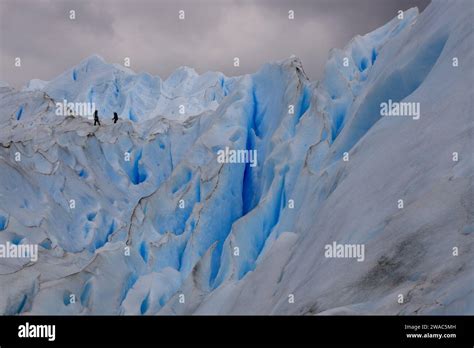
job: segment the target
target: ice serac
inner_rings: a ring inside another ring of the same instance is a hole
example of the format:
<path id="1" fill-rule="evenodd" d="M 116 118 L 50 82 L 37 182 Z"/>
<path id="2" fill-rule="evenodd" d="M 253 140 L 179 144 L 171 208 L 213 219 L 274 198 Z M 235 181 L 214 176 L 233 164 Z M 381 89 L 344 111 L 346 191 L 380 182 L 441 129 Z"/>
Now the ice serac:
<path id="1" fill-rule="evenodd" d="M 42 90 L 54 99 L 58 101 L 95 103 L 100 115 L 109 118 L 117 111 L 119 118 L 127 119 L 136 122 L 147 120 L 157 117 L 163 117 L 177 119 L 185 119 L 209 110 L 214 110 L 230 88 L 233 79 L 225 77 L 221 72 L 209 72 L 199 76 L 192 68 L 180 68 L 163 82 L 159 77 L 144 73 L 137 74 L 131 70 L 120 65 L 106 63 L 103 58 L 97 55 L 92 55 L 51 81 L 32 80 L 23 90 Z"/>
<path id="2" fill-rule="evenodd" d="M 39 244 L 39 261 L 0 259 L 0 312 L 4 314 L 337 314 L 465 314 L 474 312 L 472 257 L 474 222 L 472 84 L 473 51 L 472 7 L 461 1 L 450 3 L 433 1 L 420 16 L 414 8 L 369 34 L 355 37 L 343 50 L 332 50 L 321 82 L 309 82 L 297 57 L 265 65 L 255 74 L 230 78 L 214 71 L 200 75 L 191 68 L 181 67 L 165 80 L 105 62 L 101 57 L 93 55 L 51 81 L 33 80 L 21 91 L 0 84 L 0 243 Z M 83 114 L 64 117 L 55 115 L 56 102 L 95 102 L 103 123 L 95 128 Z M 379 106 L 385 100 L 420 102 L 421 118 L 380 117 Z M 334 243 L 365 244 L 365 260 L 324 258 L 324 245 Z M 222 149 L 257 150 L 257 163 L 219 163 L 216 153 Z M 117 110 L 120 120 L 114 125 L 110 117 Z M 404 304 L 397 303 L 397 295 L 404 294 Z M 452 57 L 458 57 L 459 67 L 453 67 Z M 399 199 L 404 199 L 404 209 L 396 207 Z M 453 247 L 459 247 L 459 255 L 453 258 Z M 453 152 L 459 153 L 459 161 L 452 161 Z M 346 152 L 350 161 L 341 160 Z"/>

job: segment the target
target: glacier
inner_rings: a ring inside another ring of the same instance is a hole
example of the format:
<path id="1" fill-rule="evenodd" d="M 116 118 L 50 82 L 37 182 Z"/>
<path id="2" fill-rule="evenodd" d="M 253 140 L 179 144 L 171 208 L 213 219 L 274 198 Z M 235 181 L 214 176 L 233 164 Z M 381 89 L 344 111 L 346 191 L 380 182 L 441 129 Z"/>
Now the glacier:
<path id="1" fill-rule="evenodd" d="M 0 83 L 0 244 L 39 244 L 39 261 L 0 258 L 0 314 L 120 314 L 129 315 L 212 314 L 474 314 L 474 287 L 473 82 L 473 7 L 466 2 L 433 1 L 420 15 L 414 7 L 371 33 L 353 38 L 344 49 L 331 50 L 322 81 L 309 81 L 300 60 L 294 57 L 264 65 L 256 74 L 228 77 L 218 71 L 199 75 L 190 67 L 181 67 L 165 80 L 106 62 L 95 54 L 51 81 L 31 80 L 21 91 Z M 103 124 L 98 128 L 83 115 L 56 116 L 55 104 L 64 100 L 95 103 Z M 421 119 L 380 117 L 379 104 L 388 100 L 421 103 Z M 324 257 L 324 245 L 335 243 L 365 244 L 364 262 L 346 258 L 332 259 Z M 217 152 L 226 148 L 258 151 L 258 164 L 217 162 Z M 114 110 L 120 117 L 116 124 L 111 120 Z M 400 199 L 404 202 L 403 210 L 396 207 Z M 456 68 L 452 63 L 454 56 L 460 61 Z M 452 160 L 454 151 L 459 154 L 459 161 Z"/>

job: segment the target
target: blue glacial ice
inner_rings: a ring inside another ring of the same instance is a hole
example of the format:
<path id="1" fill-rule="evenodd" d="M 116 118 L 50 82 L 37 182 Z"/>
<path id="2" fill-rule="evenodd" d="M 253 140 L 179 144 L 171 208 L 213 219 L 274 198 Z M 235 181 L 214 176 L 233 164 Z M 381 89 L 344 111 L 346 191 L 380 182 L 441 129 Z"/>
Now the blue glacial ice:
<path id="1" fill-rule="evenodd" d="M 472 79 L 467 78 L 473 63 L 472 6 L 463 8 L 462 3 L 432 2 L 421 15 L 413 8 L 371 33 L 353 38 L 345 48 L 331 50 L 322 81 L 309 81 L 297 57 L 266 64 L 255 74 L 231 77 L 213 71 L 200 75 L 190 67 L 179 68 L 166 80 L 106 62 L 95 54 L 51 81 L 33 80 L 20 91 L 0 83 L 0 197 L 0 243 L 38 243 L 40 255 L 37 263 L 0 259 L 0 314 L 334 314 L 473 314 L 473 235 L 465 232 L 474 222 L 472 136 Z M 379 117 L 379 104 L 386 99 L 421 102 L 421 120 Z M 334 241 L 366 244 L 366 261 L 325 259 L 323 246 Z M 56 101 L 95 102 L 103 125 L 94 128 L 86 115 L 56 116 Z M 217 162 L 217 152 L 227 147 L 237 150 L 257 150 L 259 164 Z M 398 293 L 410 294 L 403 307 L 395 301 Z M 461 254 L 453 259 L 451 251 L 457 245 Z M 453 151 L 461 154 L 458 163 L 451 160 Z M 453 55 L 463 63 L 452 69 Z M 111 119 L 115 110 L 120 120 L 114 125 Z M 401 197 L 407 209 L 396 208 Z M 288 303 L 289 294 L 294 295 L 295 303 Z M 344 152 L 351 160 L 343 161 Z"/>

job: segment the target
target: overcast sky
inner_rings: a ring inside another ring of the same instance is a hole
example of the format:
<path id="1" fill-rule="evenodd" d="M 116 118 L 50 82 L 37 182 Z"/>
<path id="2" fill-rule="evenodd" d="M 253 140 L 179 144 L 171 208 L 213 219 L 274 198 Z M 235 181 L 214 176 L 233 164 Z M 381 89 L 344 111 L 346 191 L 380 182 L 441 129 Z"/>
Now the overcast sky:
<path id="1" fill-rule="evenodd" d="M 353 36 L 374 30 L 394 17 L 399 9 L 403 10 L 416 6 L 422 11 L 430 0 L 207 0 L 41 0 L 0 0 L 0 79 L 16 87 L 20 87 L 33 77 L 48 81 L 92 54 L 99 54 L 111 63 L 123 63 L 124 57 L 130 57 L 132 69 L 137 72 L 144 71 L 165 78 L 178 67 L 184 65 L 193 67 L 200 73 L 210 70 L 221 71 L 230 76 L 255 72 L 265 62 L 283 59 L 293 54 L 301 58 L 306 72 L 311 79 L 320 79 L 330 48 L 342 48 Z M 14 57 L 21 57 L 22 68 L 14 68 Z M 240 57 L 240 68 L 233 67 L 233 57 Z M 185 10 L 185 21 L 178 19 L 178 10 Z M 76 20 L 69 19 L 69 10 L 76 10 Z M 287 18 L 289 9 L 294 11 L 295 19 L 291 21 Z"/>

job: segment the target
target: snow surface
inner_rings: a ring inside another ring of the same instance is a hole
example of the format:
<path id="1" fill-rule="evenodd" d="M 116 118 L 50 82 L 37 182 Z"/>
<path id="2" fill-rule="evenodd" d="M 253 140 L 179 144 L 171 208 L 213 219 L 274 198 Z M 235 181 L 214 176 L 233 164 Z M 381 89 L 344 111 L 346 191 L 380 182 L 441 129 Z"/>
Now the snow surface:
<path id="1" fill-rule="evenodd" d="M 100 56 L 92 56 L 51 81 L 32 81 L 21 92 L 2 84 L 0 88 L 0 243 L 40 244 L 39 261 L 0 258 L 0 314 L 354 314 L 474 314 L 473 233 L 474 229 L 473 140 L 473 8 L 466 2 L 432 2 L 421 15 L 413 8 L 370 34 L 355 37 L 344 49 L 331 51 L 322 82 L 309 82 L 297 57 L 265 65 L 255 74 L 231 78 L 215 72 L 198 75 L 192 68 L 182 67 L 165 80 L 107 63 Z M 55 116 L 55 101 L 96 102 L 103 124 L 96 128 L 85 116 Z M 421 118 L 379 117 L 379 103 L 390 98 L 395 101 L 412 101 L 421 103 Z M 324 245 L 333 243 L 364 243 L 366 252 L 364 261 L 324 258 Z M 216 153 L 226 147 L 258 150 L 258 166 L 217 162 Z M 115 125 L 110 118 L 116 110 L 121 118 Z M 405 303 L 397 304 L 397 294 L 404 294 Z M 460 66 L 452 68 L 452 57 L 458 57 Z M 452 161 L 452 152 L 459 152 L 459 162 Z M 349 57 L 349 67 L 341 65 L 343 57 Z M 397 200 L 404 199 L 405 208 L 398 209 Z M 452 247 L 459 247 L 459 256 L 452 256 Z M 341 160 L 344 153 L 349 152 L 349 162 Z M 185 114 L 179 114 L 179 105 L 185 105 Z M 288 105 L 294 105 L 294 113 L 288 113 Z M 22 161 L 14 161 L 18 151 Z"/>

